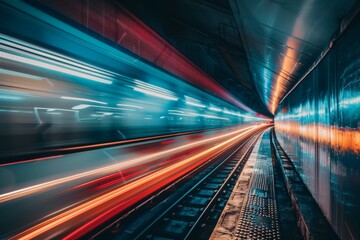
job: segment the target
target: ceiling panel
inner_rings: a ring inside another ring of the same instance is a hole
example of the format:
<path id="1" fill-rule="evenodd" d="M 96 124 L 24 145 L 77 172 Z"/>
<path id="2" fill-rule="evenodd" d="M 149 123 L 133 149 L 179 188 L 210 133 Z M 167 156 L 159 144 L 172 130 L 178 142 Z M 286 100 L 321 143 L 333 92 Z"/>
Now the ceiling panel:
<path id="1" fill-rule="evenodd" d="M 253 82 L 257 89 L 262 100 L 273 114 L 277 107 L 279 102 L 287 92 L 301 77 L 309 68 L 328 44 L 331 36 L 338 26 L 341 20 L 346 14 L 355 2 L 354 0 L 334 0 L 330 1 L 326 0 L 269 0 L 251 1 L 245 0 L 229 0 L 245 49 Z"/>

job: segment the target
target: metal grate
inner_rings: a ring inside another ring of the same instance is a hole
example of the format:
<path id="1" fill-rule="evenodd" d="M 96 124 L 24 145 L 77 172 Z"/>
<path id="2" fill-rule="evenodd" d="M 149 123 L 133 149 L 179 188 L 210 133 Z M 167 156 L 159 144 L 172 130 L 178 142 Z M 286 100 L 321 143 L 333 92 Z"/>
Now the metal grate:
<path id="1" fill-rule="evenodd" d="M 236 235 L 237 239 L 280 239 L 280 232 L 278 220 L 278 216 L 274 188 L 274 181 L 273 170 L 270 146 L 270 141 L 267 134 L 263 137 L 255 165 L 253 170 L 253 174 L 246 202 L 242 209 L 236 231 Z"/>

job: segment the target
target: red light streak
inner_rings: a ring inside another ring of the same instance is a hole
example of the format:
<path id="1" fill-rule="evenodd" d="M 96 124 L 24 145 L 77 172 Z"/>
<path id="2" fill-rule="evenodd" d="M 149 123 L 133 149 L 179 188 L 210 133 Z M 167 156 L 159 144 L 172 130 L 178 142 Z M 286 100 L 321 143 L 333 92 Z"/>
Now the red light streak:
<path id="1" fill-rule="evenodd" d="M 140 138 L 110 142 L 104 143 L 92 144 L 80 146 L 71 147 L 55 149 L 51 151 L 60 151 L 65 152 L 81 150 L 89 150 L 102 147 L 108 147 L 132 143 L 158 139 L 170 137 L 180 136 L 190 134 L 192 133 L 203 132 L 203 130 L 197 130 L 195 131 L 191 131 L 178 133 L 170 134 L 155 136 Z M 11 165 L 21 164 L 29 162 L 41 161 L 58 158 L 59 158 L 65 155 L 57 155 L 55 156 L 45 157 L 18 161 L 11 163 L 0 164 L 0 167 Z"/>
<path id="2" fill-rule="evenodd" d="M 107 19 L 112 21 L 106 24 L 103 21 L 102 11 L 98 10 L 99 4 L 88 4 L 83 7 L 81 2 L 77 3 L 69 2 L 70 8 L 65 7 L 66 2 L 46 1 L 41 1 L 45 4 L 98 33 L 127 49 L 137 55 L 149 61 L 206 91 L 248 112 L 254 112 L 234 97 L 226 90 L 206 73 L 189 60 L 174 47 L 148 26 L 141 21 L 131 13 L 115 1 L 105 1 L 99 7 L 106 9 L 112 9 L 107 11 Z M 79 15 L 84 16 L 92 22 L 96 22 L 101 24 L 89 24 L 89 21 L 83 22 Z M 88 8 L 88 12 L 83 10 Z"/>
<path id="3" fill-rule="evenodd" d="M 50 181 L 27 187 L 10 192 L 2 194 L 0 194 L 0 203 L 2 203 L 33 194 L 45 191 L 60 185 L 73 181 L 90 177 L 94 177 L 108 174 L 126 169 L 146 163 L 154 159 L 161 157 L 167 156 L 167 155 L 183 151 L 191 147 L 199 146 L 199 145 L 221 139 L 229 136 L 234 135 L 247 130 L 257 128 L 253 126 L 242 128 L 242 129 L 233 131 L 229 133 L 220 135 L 180 146 L 163 151 L 158 152 L 120 162 L 88 171 L 57 179 Z"/>
<path id="4" fill-rule="evenodd" d="M 260 127 L 250 127 L 242 131 L 236 131 L 216 137 L 216 140 L 225 135 L 231 137 L 201 152 L 151 173 L 143 177 L 130 182 L 106 193 L 100 196 L 96 197 L 78 205 L 36 225 L 13 237 L 12 239 L 26 239 L 40 237 L 44 237 L 66 231 L 73 229 L 74 225 L 80 227 L 68 235 L 66 239 L 78 238 L 88 231 L 92 229 L 121 211 L 135 202 L 146 197 L 153 192 L 161 188 L 182 176 L 193 169 L 199 166 L 237 142 L 244 137 L 256 131 Z"/>

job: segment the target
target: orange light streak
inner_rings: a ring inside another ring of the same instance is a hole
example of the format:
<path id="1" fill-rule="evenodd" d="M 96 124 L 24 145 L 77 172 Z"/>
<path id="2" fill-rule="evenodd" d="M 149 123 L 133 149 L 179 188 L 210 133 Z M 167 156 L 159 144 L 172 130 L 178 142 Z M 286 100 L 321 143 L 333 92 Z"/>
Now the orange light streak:
<path id="1" fill-rule="evenodd" d="M 335 126 L 329 126 L 310 124 L 305 125 L 301 125 L 296 122 L 283 122 L 275 124 L 275 128 L 280 131 L 288 133 L 294 135 L 300 136 L 313 141 L 318 141 L 321 143 L 326 144 L 334 148 L 338 148 L 342 150 L 352 151 L 356 153 L 360 153 L 360 129 L 339 128 Z"/>
<path id="2" fill-rule="evenodd" d="M 63 157 L 65 155 L 58 155 L 54 156 L 46 157 L 31 159 L 32 160 L 26 160 L 14 162 L 10 163 L 0 164 L 0 168 L 1 167 L 12 165 L 20 164 L 25 162 L 29 163 L 27 162 L 32 162 L 41 161 L 48 160 L 52 159 L 59 158 Z"/>
<path id="3" fill-rule="evenodd" d="M 187 134 L 202 133 L 205 131 L 203 130 L 194 130 L 196 131 L 192 131 L 177 133 L 155 136 L 140 138 L 110 142 L 94 144 L 83 145 L 81 146 L 69 147 L 56 149 L 53 151 L 64 152 L 80 150 L 90 150 L 96 148 L 104 147 L 108 147 L 131 143 L 138 142 L 153 140 L 171 137 L 187 135 Z M 50 160 L 48 159 L 59 158 L 63 156 L 64 155 L 56 155 L 58 156 L 54 156 L 39 158 L 32 159 L 19 161 L 11 163 L 0 164 L 0 167 L 25 163 L 37 161 Z M 215 129 L 208 129 L 211 130 L 217 130 Z"/>
<path id="4" fill-rule="evenodd" d="M 119 171 L 145 163 L 153 159 L 165 156 L 168 154 L 183 151 L 191 147 L 217 140 L 239 133 L 246 130 L 255 128 L 254 126 L 250 126 L 239 130 L 233 131 L 229 133 L 214 137 L 202 140 L 187 144 L 167 150 L 132 159 L 126 160 L 119 163 L 113 164 L 103 167 L 88 171 L 65 177 L 42 183 L 24 188 L 13 191 L 6 193 L 0 195 L 0 203 L 2 203 L 22 197 L 37 193 L 51 189 L 62 184 L 77 180 L 82 179 L 89 177 L 93 177 L 101 175 L 109 174 L 114 172 Z"/>
<path id="5" fill-rule="evenodd" d="M 58 234 L 69 229 L 83 224 L 106 211 L 130 199 L 134 196 L 140 194 L 147 189 L 160 184 L 159 187 L 162 187 L 185 173 L 194 169 L 202 164 L 210 158 L 222 151 L 224 147 L 228 147 L 237 142 L 242 137 L 251 132 L 256 132 L 254 131 L 261 128 L 259 127 L 250 127 L 238 135 L 239 131 L 232 132 L 232 134 L 224 134 L 228 136 L 235 134 L 237 135 L 210 148 L 204 151 L 152 173 L 142 178 L 133 181 L 116 189 L 90 200 L 60 214 L 32 227 L 13 237 L 10 239 L 31 239 L 39 237 L 44 234 Z M 80 235 L 74 234 L 72 238 L 78 237 L 85 232 L 80 231 Z M 218 139 L 224 135 L 216 138 Z"/>
<path id="6" fill-rule="evenodd" d="M 271 107 L 271 111 L 274 115 L 276 110 L 278 102 L 280 101 L 280 96 L 281 98 L 284 94 L 286 90 L 283 86 L 286 85 L 284 81 L 284 76 L 283 78 L 282 73 L 284 73 L 287 75 L 291 75 L 292 72 L 296 69 L 297 63 L 294 59 L 296 59 L 297 55 L 295 50 L 293 48 L 297 47 L 297 43 L 291 38 L 287 41 L 286 46 L 289 46 L 288 47 L 285 54 L 283 58 L 283 61 L 279 75 L 277 77 L 274 82 L 275 88 L 273 92 L 272 93 L 271 101 L 272 103 Z"/>
<path id="7" fill-rule="evenodd" d="M 282 63 L 281 69 L 278 76 L 275 80 L 273 84 L 275 88 L 271 96 L 271 106 L 267 106 L 274 115 L 278 105 L 278 104 L 287 91 L 289 86 L 284 80 L 285 79 L 279 75 L 284 72 L 287 75 L 291 76 L 296 69 L 299 63 L 297 59 L 298 59 L 298 53 L 299 41 L 303 40 L 305 33 L 304 29 L 306 29 L 304 24 L 306 23 L 307 14 L 309 14 L 308 8 L 312 5 L 314 0 L 309 0 L 304 2 L 304 5 L 301 10 L 296 19 L 292 33 L 288 38 L 286 43 L 287 49 L 284 55 Z"/>

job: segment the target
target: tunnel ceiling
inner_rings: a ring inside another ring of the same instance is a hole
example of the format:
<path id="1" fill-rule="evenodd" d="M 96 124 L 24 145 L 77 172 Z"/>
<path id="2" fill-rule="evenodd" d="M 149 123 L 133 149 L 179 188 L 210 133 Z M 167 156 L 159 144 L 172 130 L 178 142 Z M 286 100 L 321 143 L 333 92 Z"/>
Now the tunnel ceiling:
<path id="1" fill-rule="evenodd" d="M 351 8 L 355 1 L 335 0 L 331 1 L 325 0 L 266 0 L 260 1 L 238 0 L 169 0 L 124 0 L 119 2 L 152 28 L 169 42 L 194 63 L 207 73 L 237 98 L 255 111 L 267 115 L 274 113 L 280 101 L 289 90 L 311 66 L 328 44 L 331 36 L 338 26 L 341 20 Z"/>

